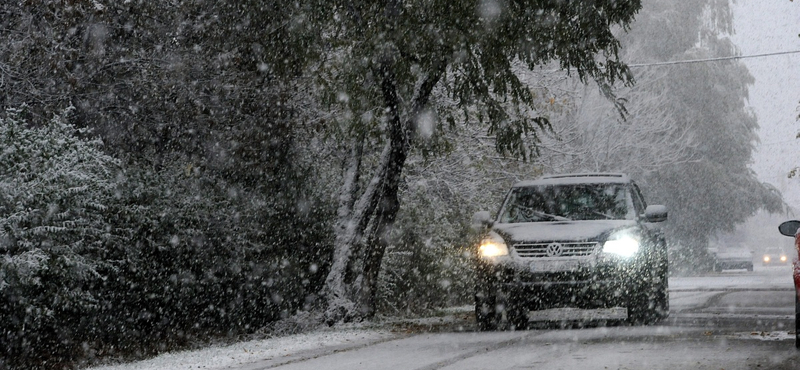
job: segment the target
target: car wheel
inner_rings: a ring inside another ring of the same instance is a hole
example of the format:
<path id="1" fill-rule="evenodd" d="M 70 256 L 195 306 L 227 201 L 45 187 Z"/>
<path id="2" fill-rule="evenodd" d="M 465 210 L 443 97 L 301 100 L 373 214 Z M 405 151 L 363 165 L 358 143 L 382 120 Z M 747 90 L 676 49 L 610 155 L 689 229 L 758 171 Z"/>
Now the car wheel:
<path id="1" fill-rule="evenodd" d="M 635 325 L 647 325 L 654 324 L 669 317 L 669 305 L 668 292 L 665 286 L 649 289 L 645 289 L 643 293 L 634 294 L 628 306 L 628 322 Z"/>
<path id="2" fill-rule="evenodd" d="M 518 300 L 513 297 L 507 292 L 498 289 L 493 291 L 489 289 L 478 291 L 475 296 L 476 302 L 475 312 L 476 316 L 476 322 L 480 331 L 508 330 L 518 330 L 523 329 L 527 326 L 528 318 L 523 307 Z"/>
<path id="3" fill-rule="evenodd" d="M 521 304 L 520 300 L 510 295 L 506 295 L 504 298 L 505 308 L 504 315 L 505 313 L 504 321 L 502 322 L 504 330 L 523 330 L 527 328 L 528 322 L 528 316 L 524 306 Z"/>
<path id="4" fill-rule="evenodd" d="M 491 278 L 487 275 L 479 273 L 476 281 L 475 296 L 475 310 L 476 322 L 480 331 L 491 331 L 497 329 L 498 323 L 496 316 L 497 307 L 496 294 L 497 288 L 493 278 Z"/>
<path id="5" fill-rule="evenodd" d="M 657 322 L 659 319 L 659 314 L 656 308 L 658 298 L 647 294 L 634 294 L 628 305 L 628 323 L 635 325 L 648 325 Z"/>
<path id="6" fill-rule="evenodd" d="M 628 322 L 635 325 L 645 325 L 654 324 L 669 317 L 668 271 L 664 262 L 658 272 L 651 272 L 649 277 L 642 280 L 636 291 L 632 294 L 628 306 Z"/>
<path id="7" fill-rule="evenodd" d="M 481 296 L 480 294 L 476 294 L 475 301 L 475 308 L 476 322 L 480 331 L 492 331 L 497 329 L 496 310 L 495 297 L 491 296 Z"/>

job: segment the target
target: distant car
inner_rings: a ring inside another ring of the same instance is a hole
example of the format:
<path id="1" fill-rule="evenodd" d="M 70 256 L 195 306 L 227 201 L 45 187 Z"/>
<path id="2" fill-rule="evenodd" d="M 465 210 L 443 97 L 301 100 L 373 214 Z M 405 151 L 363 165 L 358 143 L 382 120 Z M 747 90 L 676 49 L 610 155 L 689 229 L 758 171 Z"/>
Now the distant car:
<path id="1" fill-rule="evenodd" d="M 798 229 L 800 229 L 800 221 L 793 220 L 791 221 L 786 221 L 779 226 L 780 233 L 784 235 L 794 237 L 794 246 L 793 259 L 793 278 L 795 289 L 795 300 L 796 304 L 795 313 L 795 322 L 796 348 L 800 348 L 800 233 L 798 233 Z"/>
<path id="2" fill-rule="evenodd" d="M 788 264 L 789 260 L 787 253 L 779 248 L 771 248 L 764 251 L 762 258 L 762 265 L 766 266 L 779 265 L 784 265 Z"/>
<path id="3" fill-rule="evenodd" d="M 714 271 L 719 272 L 731 269 L 745 269 L 748 271 L 753 271 L 753 258 L 754 252 L 750 250 L 742 248 L 731 248 L 729 249 L 719 250 L 714 255 Z"/>

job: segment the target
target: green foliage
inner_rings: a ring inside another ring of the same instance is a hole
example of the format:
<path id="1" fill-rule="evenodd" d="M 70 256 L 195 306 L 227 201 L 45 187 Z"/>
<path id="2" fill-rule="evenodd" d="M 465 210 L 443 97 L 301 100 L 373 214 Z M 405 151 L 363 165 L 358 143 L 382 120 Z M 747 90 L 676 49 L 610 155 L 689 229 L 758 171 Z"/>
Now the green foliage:
<path id="1" fill-rule="evenodd" d="M 284 142 L 289 136 L 285 121 L 302 119 L 292 105 L 297 103 L 292 94 L 307 94 L 307 86 L 295 86 L 295 77 L 321 53 L 320 47 L 309 47 L 319 31 L 310 20 L 303 22 L 309 5 L 286 6 L 285 2 L 268 0 L 221 3 L 217 1 L 75 1 L 48 0 L 37 2 L 2 2 L 0 36 L 9 42 L 0 44 L 1 79 L 0 110 L 27 103 L 31 116 L 40 117 L 73 103 L 82 126 L 91 128 L 104 139 L 108 150 L 120 158 L 159 164 L 161 158 L 182 154 L 195 160 L 194 168 L 226 163 L 224 155 L 234 151 L 251 150 L 238 134 L 248 130 L 262 132 L 252 143 L 262 145 L 261 158 L 271 162 L 283 155 Z"/>
<path id="2" fill-rule="evenodd" d="M 473 273 L 469 259 L 465 254 L 466 248 L 460 248 L 449 245 L 433 245 L 421 240 L 402 239 L 404 244 L 389 249 L 384 259 L 380 280 L 378 296 L 378 309 L 380 313 L 391 315 L 416 315 L 428 313 L 435 309 L 472 304 L 474 286 Z"/>
<path id="3" fill-rule="evenodd" d="M 44 361 L 56 362 L 89 361 L 97 354 L 130 357 L 153 355 L 163 351 L 181 348 L 197 340 L 216 335 L 229 336 L 254 332 L 275 321 L 313 307 L 329 261 L 330 209 L 309 191 L 303 201 L 291 196 L 274 198 L 212 177 L 200 176 L 182 166 L 172 164 L 160 171 L 142 170 L 131 167 L 115 176 L 106 190 L 102 210 L 82 217 L 103 219 L 103 230 L 113 230 L 113 236 L 103 240 L 101 248 L 77 250 L 70 254 L 44 243 L 37 253 L 6 257 L 2 266 L 4 304 L 2 325 L 4 341 L 20 345 L 4 347 L 3 359 L 10 368 L 36 366 Z M 68 231 L 82 236 L 85 245 L 92 230 L 72 229 L 80 223 L 70 223 L 60 228 L 43 227 L 53 239 Z M 56 258 L 84 263 L 84 269 L 55 269 Z M 15 235 L 2 234 L 3 247 L 10 249 L 23 244 Z M 47 188 L 41 197 L 53 196 L 58 192 Z M 32 271 L 33 262 L 42 262 L 38 272 Z M 78 275 L 85 270 L 92 272 L 89 276 Z M 52 357 L 41 356 L 46 350 Z"/>
<path id="4" fill-rule="evenodd" d="M 24 118 L 24 110 L 7 110 L 5 119 L 0 119 L 0 229 L 0 328 L 3 344 L 1 354 L 11 358 L 32 355 L 43 356 L 43 348 L 54 359 L 68 355 L 78 344 L 71 340 L 79 331 L 86 317 L 97 309 L 101 296 L 88 287 L 103 278 L 101 271 L 114 268 L 114 262 L 106 259 L 105 248 L 120 241 L 120 233 L 105 217 L 113 195 L 115 173 L 118 169 L 118 162 L 101 151 L 101 141 L 83 138 L 89 133 L 65 122 L 72 109 L 67 109 L 63 114 L 32 129 Z"/>
<path id="5" fill-rule="evenodd" d="M 555 61 L 584 81 L 595 79 L 607 94 L 610 83 L 631 81 L 629 71 L 620 62 L 613 27 L 627 27 L 640 7 L 639 1 L 408 1 L 400 2 L 299 0 L 293 2 L 254 0 L 223 3 L 216 1 L 48 1 L 1 3 L 0 52 L 0 108 L 28 103 L 30 115 L 38 120 L 73 102 L 78 123 L 104 138 L 105 149 L 124 161 L 124 174 L 99 181 L 105 174 L 97 171 L 84 185 L 44 188 L 33 200 L 49 206 L 56 199 L 99 199 L 73 205 L 84 212 L 88 237 L 69 245 L 90 256 L 58 271 L 72 277 L 58 281 L 70 286 L 46 285 L 50 290 L 81 293 L 69 298 L 85 314 L 62 321 L 62 332 L 54 334 L 68 347 L 84 340 L 89 352 L 74 351 L 71 356 L 91 356 L 92 351 L 148 354 L 170 347 L 210 333 L 239 334 L 312 305 L 330 261 L 333 217 L 331 193 L 338 183 L 337 152 L 318 150 L 333 131 L 335 138 L 366 137 L 372 150 L 386 140 L 385 108 L 398 108 L 405 121 L 421 124 L 415 114 L 430 114 L 430 137 L 419 149 L 457 152 L 444 133 L 444 122 L 484 122 L 499 139 L 496 149 L 506 155 L 535 156 L 535 138 L 549 123 L 533 105 L 535 97 L 515 72 Z M 469 197 L 441 199 L 442 215 L 413 209 L 427 198 L 408 198 L 412 209 L 401 216 L 398 247 L 419 258 L 419 268 L 406 270 L 403 274 L 457 302 L 466 290 L 461 284 L 460 231 L 472 208 L 457 209 Z M 48 223 L 28 234 L 34 240 L 45 233 L 70 242 L 73 230 L 41 213 Z M 390 64 L 401 107 L 387 107 L 379 76 Z M 13 268 L 32 277 L 26 268 L 43 265 L 43 255 L 34 253 Z M 437 103 L 427 105 L 418 88 L 436 83 Z M 43 280 L 17 278 L 16 287 L 25 292 Z M 0 193 L 2 212 L 16 205 L 6 193 Z M 453 229 L 428 243 L 444 223 Z M 430 222 L 416 234 L 417 216 Z M 30 355 L 43 346 L 26 343 Z M 17 243 L 9 235 L 1 243 Z M 4 163 L 27 163 L 18 158 Z"/>
<path id="6" fill-rule="evenodd" d="M 94 346 L 124 355 L 137 352 L 152 353 L 185 345 L 193 338 L 202 338 L 212 333 L 226 335 L 253 332 L 271 322 L 310 308 L 320 285 L 327 256 L 324 240 L 330 226 L 325 221 L 329 216 L 317 209 L 304 213 L 305 218 L 298 218 L 296 204 L 284 203 L 242 190 L 235 191 L 232 185 L 185 174 L 182 168 L 172 166 L 162 172 L 129 171 L 121 182 L 114 223 L 136 225 L 130 244 L 117 246 L 113 252 L 120 265 L 96 289 L 107 292 L 106 305 L 98 313 L 92 337 Z M 159 343 L 153 348 L 145 343 Z"/>
<path id="7" fill-rule="evenodd" d="M 470 248 L 473 236 L 467 223 L 471 217 L 469 207 L 457 207 L 466 203 L 465 194 L 453 193 L 444 181 L 418 179 L 403 194 L 406 206 L 399 214 L 392 237 L 392 244 L 387 250 L 381 270 L 377 301 L 379 312 L 392 315 L 411 315 L 429 312 L 434 309 L 472 303 L 474 282 L 470 257 Z"/>
<path id="8" fill-rule="evenodd" d="M 610 27 L 616 24 L 626 29 L 641 5 L 639 1 L 526 1 L 517 2 L 433 1 L 378 2 L 364 0 L 353 2 L 330 2 L 326 10 L 333 19 L 324 19 L 325 40 L 330 45 L 329 58 L 323 61 L 317 75 L 328 103 L 340 108 L 345 136 L 357 131 L 380 135 L 385 102 L 381 84 L 380 70 L 391 64 L 397 95 L 404 97 L 402 106 L 397 107 L 407 119 L 414 120 L 425 102 L 418 89 L 439 74 L 443 74 L 442 92 L 462 112 L 467 112 L 489 126 L 488 131 L 498 136 L 497 150 L 504 154 L 527 157 L 536 144 L 536 132 L 549 128 L 546 118 L 523 108 L 533 106 L 535 98 L 528 86 L 521 81 L 518 72 L 524 68 L 533 69 L 553 61 L 578 76 L 581 81 L 596 80 L 607 95 L 612 96 L 610 86 L 617 82 L 630 83 L 632 78 L 627 68 L 618 58 L 619 44 Z M 439 104 L 429 111 L 446 121 L 455 121 L 454 112 Z"/>
<path id="9" fill-rule="evenodd" d="M 319 29 L 286 20 L 302 18 L 308 9 L 286 6 L 284 2 L 252 1 L 223 4 L 211 1 L 135 2 L 66 2 L 55 0 L 36 3 L 0 2 L 0 35 L 10 42 L 0 44 L 0 107 L 27 102 L 29 117 L 45 117 L 60 106 L 74 102 L 76 121 L 104 139 L 104 149 L 123 159 L 123 171 L 107 183 L 90 184 L 85 194 L 96 194 L 100 185 L 113 196 L 100 202 L 105 228 L 110 227 L 113 235 L 100 250 L 80 288 L 90 294 L 74 298 L 92 312 L 80 315 L 80 320 L 63 321 L 58 339 L 68 346 L 86 344 L 63 355 L 65 361 L 111 353 L 124 356 L 150 354 L 214 334 L 233 335 L 259 330 L 264 324 L 312 307 L 329 263 L 331 236 L 330 168 L 317 169 L 312 125 L 298 124 L 316 113 L 315 102 L 307 100 L 309 87 L 294 79 L 322 50 L 309 46 Z M 26 356 L 7 357 L 16 361 L 42 361 L 45 345 L 27 342 Z M 30 337 L 49 338 L 45 327 L 28 326 Z M 0 193 L 0 204 L 5 208 L 7 195 Z M 28 293 L 29 287 L 15 284 L 15 288 Z M 0 165 L 24 163 L 14 159 Z M 69 285 L 64 291 L 79 292 Z"/>

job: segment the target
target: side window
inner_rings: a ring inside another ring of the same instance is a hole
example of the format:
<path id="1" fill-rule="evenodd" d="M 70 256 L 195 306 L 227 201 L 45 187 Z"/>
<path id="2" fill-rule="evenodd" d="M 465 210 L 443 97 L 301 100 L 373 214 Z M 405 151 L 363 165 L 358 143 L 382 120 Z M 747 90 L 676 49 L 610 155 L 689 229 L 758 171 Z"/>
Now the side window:
<path id="1" fill-rule="evenodd" d="M 643 214 L 646 208 L 646 204 L 641 194 L 641 191 L 635 183 L 632 183 L 631 189 L 632 193 L 632 197 L 634 205 L 637 215 Z"/>

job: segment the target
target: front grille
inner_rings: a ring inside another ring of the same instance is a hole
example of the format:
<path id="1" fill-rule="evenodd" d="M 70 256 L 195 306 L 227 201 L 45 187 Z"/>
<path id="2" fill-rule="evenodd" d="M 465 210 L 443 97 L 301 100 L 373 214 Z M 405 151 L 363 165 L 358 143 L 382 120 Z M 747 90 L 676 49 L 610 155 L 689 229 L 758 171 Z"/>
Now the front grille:
<path id="1" fill-rule="evenodd" d="M 538 243 L 526 244 L 520 243 L 513 246 L 519 256 L 525 258 L 558 257 L 567 257 L 588 256 L 593 254 L 598 243 L 594 242 L 575 242 L 573 243 Z M 560 250 L 560 254 L 553 254 L 552 250 L 554 245 L 558 244 L 558 250 Z"/>

